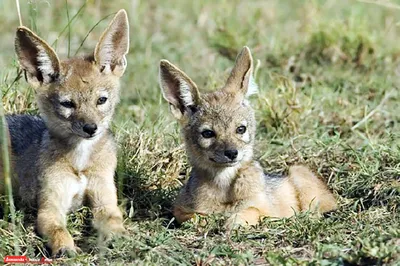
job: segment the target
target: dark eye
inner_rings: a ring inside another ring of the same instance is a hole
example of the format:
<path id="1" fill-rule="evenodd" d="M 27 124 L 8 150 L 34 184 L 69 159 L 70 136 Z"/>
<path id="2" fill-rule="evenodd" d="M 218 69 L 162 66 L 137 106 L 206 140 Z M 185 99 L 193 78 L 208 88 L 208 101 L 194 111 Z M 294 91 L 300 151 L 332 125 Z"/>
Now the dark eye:
<path id="1" fill-rule="evenodd" d="M 66 108 L 74 108 L 75 106 L 74 102 L 70 101 L 63 101 L 59 103 L 61 104 L 59 105 L 61 105 Z"/>
<path id="2" fill-rule="evenodd" d="M 236 129 L 236 133 L 240 134 L 244 134 L 246 131 L 246 127 L 245 126 L 241 126 Z"/>
<path id="3" fill-rule="evenodd" d="M 101 105 L 105 103 L 107 101 L 107 97 L 100 97 L 97 101 L 97 105 Z"/>
<path id="4" fill-rule="evenodd" d="M 201 132 L 201 135 L 205 138 L 210 138 L 215 137 L 215 132 L 211 130 L 203 130 L 205 131 Z"/>

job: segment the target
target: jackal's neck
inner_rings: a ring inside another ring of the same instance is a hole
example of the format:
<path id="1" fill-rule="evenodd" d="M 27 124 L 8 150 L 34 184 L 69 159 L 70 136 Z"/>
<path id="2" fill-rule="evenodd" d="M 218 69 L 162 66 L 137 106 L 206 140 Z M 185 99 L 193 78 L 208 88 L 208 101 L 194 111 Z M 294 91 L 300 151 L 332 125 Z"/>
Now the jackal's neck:
<path id="1" fill-rule="evenodd" d="M 71 165 L 77 172 L 82 171 L 86 169 L 90 164 L 91 158 L 93 154 L 97 152 L 107 138 L 107 132 L 106 132 L 92 139 L 86 139 L 74 136 L 66 139 L 60 139 L 50 135 L 51 140 L 49 146 L 50 149 L 55 149 L 59 156 L 64 157 Z"/>
<path id="2" fill-rule="evenodd" d="M 193 167 L 191 175 L 195 177 L 203 180 L 222 189 L 229 188 L 232 183 L 235 179 L 237 175 L 239 170 L 243 166 L 239 162 L 237 165 L 229 167 L 211 167 L 207 168 Z"/>
<path id="3" fill-rule="evenodd" d="M 70 160 L 72 165 L 77 171 L 81 171 L 83 170 L 87 167 L 90 162 L 90 158 L 95 151 L 95 147 L 97 144 L 99 140 L 99 138 L 95 138 L 97 139 L 89 140 L 83 139 L 77 143 L 73 150 L 71 152 Z"/>
<path id="4" fill-rule="evenodd" d="M 66 149 L 64 150 L 70 151 L 74 150 L 80 147 L 83 143 L 87 143 L 94 144 L 107 137 L 108 132 L 105 132 L 100 135 L 93 137 L 95 138 L 87 139 L 75 135 L 71 135 L 67 137 L 63 137 L 55 134 L 52 134 L 52 132 L 48 132 L 50 140 L 51 143 L 59 148 Z"/>

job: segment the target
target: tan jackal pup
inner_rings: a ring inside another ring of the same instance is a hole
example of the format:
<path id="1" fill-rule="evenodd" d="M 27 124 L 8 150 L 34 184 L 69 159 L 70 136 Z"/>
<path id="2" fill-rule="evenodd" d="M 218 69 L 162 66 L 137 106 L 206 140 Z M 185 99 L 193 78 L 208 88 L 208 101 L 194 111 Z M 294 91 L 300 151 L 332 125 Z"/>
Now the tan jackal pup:
<path id="1" fill-rule="evenodd" d="M 66 214 L 82 205 L 83 200 L 87 201 L 94 215 L 94 225 L 102 235 L 107 236 L 124 231 L 122 214 L 118 207 L 114 175 L 117 161 L 116 154 L 116 145 L 108 127 L 119 99 L 119 79 L 123 74 L 127 64 L 126 57 L 129 45 L 129 26 L 126 12 L 122 9 L 116 15 L 101 37 L 92 55 L 87 57 L 77 57 L 60 61 L 54 50 L 44 41 L 27 28 L 21 27 L 17 29 L 15 47 L 19 62 L 26 75 L 27 80 L 36 90 L 36 96 L 41 116 L 17 115 L 7 116 L 11 140 L 15 186 L 23 203 L 36 206 L 38 210 L 37 223 L 38 232 L 47 239 L 53 255 L 76 252 L 77 248 L 66 227 Z"/>
<path id="2" fill-rule="evenodd" d="M 223 213 L 229 216 L 226 226 L 230 227 L 236 225 L 255 225 L 263 216 L 278 217 L 288 217 L 301 210 L 315 209 L 320 213 L 336 209 L 336 202 L 334 197 L 323 182 L 319 179 L 307 168 L 303 166 L 290 167 L 288 176 L 282 176 L 265 174 L 257 161 L 253 160 L 253 149 L 256 126 L 255 116 L 247 97 L 257 92 L 257 88 L 252 79 L 252 57 L 249 49 L 245 47 L 238 56 L 234 67 L 224 87 L 216 92 L 200 94 L 196 85 L 187 75 L 166 60 L 160 61 L 160 83 L 164 98 L 170 103 L 173 114 L 180 122 L 188 156 L 193 169 L 190 178 L 187 183 L 182 189 L 174 205 L 174 215 L 178 222 L 183 222 L 191 218 L 194 213 L 202 214 Z"/>

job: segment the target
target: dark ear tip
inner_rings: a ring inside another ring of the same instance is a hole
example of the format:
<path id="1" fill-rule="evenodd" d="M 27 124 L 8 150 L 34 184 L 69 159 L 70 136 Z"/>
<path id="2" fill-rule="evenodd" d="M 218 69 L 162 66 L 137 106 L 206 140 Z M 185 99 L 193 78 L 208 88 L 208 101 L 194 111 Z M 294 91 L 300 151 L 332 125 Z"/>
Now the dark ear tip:
<path id="1" fill-rule="evenodd" d="M 17 28 L 17 32 L 23 32 L 32 33 L 32 31 L 28 28 L 24 26 L 20 26 Z"/>
<path id="2" fill-rule="evenodd" d="M 26 38 L 29 33 L 30 32 L 28 28 L 21 26 L 19 27 L 18 27 L 16 32 L 15 43 L 17 46 L 18 47 L 21 41 L 22 40 Z"/>
<path id="3" fill-rule="evenodd" d="M 27 36 L 36 36 L 30 29 L 24 26 L 19 26 L 17 29 L 16 33 L 17 37 L 18 39 L 18 37 Z"/>
<path id="4" fill-rule="evenodd" d="M 25 28 L 20 26 L 21 27 L 18 27 L 16 32 L 17 38 L 18 40 L 18 37 L 22 35 L 26 35 L 27 32 Z"/>
<path id="5" fill-rule="evenodd" d="M 167 67 L 171 66 L 172 65 L 168 60 L 164 59 L 163 59 L 161 60 L 160 61 L 160 67 L 164 68 Z"/>

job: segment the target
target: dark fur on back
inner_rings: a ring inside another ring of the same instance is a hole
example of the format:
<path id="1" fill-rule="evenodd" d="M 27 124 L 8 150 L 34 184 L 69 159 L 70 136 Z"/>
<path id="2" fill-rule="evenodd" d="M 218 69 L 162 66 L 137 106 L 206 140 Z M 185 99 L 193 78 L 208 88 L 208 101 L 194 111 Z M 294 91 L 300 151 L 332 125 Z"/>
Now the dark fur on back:
<path id="1" fill-rule="evenodd" d="M 9 129 L 10 134 L 12 151 L 14 155 L 19 156 L 33 144 L 40 146 L 41 141 L 44 134 L 43 133 L 47 131 L 45 124 L 42 118 L 38 116 L 24 115 L 7 115 L 6 118 Z"/>

